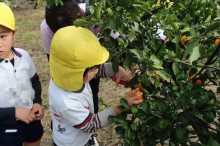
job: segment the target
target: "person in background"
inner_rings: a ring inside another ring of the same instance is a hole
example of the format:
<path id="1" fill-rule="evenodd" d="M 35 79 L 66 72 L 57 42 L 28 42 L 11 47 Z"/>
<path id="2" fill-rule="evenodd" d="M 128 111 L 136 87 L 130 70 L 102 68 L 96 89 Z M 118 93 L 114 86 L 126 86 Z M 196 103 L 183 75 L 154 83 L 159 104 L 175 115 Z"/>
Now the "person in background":
<path id="1" fill-rule="evenodd" d="M 44 110 L 41 104 L 41 85 L 33 62 L 29 54 L 25 50 L 18 48 L 13 47 L 17 29 L 15 25 L 15 20 L 14 15 L 10 8 L 4 3 L 0 2 L 0 87 L 1 91 L 0 96 L 0 146 L 39 146 L 41 138 L 43 135 L 43 128 L 40 121 L 44 115 Z"/>

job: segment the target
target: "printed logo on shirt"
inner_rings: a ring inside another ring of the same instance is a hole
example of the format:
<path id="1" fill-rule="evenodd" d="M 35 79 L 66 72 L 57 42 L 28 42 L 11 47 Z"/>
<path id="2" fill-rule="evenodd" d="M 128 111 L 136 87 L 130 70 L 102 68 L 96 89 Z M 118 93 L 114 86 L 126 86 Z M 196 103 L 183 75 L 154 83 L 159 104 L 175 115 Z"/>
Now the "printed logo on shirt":
<path id="1" fill-rule="evenodd" d="M 58 130 L 56 130 L 62 134 L 64 131 L 65 133 L 65 128 L 62 128 L 60 124 L 58 126 Z"/>
<path id="2" fill-rule="evenodd" d="M 85 107 L 83 108 L 90 109 L 90 107 L 88 106 L 83 106 Z"/>

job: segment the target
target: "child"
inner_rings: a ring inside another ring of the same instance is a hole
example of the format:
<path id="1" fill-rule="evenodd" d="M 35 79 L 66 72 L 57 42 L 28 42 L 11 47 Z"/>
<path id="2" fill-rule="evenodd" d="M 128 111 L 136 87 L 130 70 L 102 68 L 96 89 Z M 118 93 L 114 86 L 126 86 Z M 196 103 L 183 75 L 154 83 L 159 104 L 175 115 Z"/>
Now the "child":
<path id="1" fill-rule="evenodd" d="M 118 108 L 119 104 L 115 106 L 94 114 L 93 100 L 92 93 L 89 83 L 89 81 L 95 77 L 106 76 L 110 77 L 115 76 L 110 65 L 103 65 L 99 68 L 98 66 L 106 62 L 109 56 L 109 52 L 105 48 L 101 46 L 96 37 L 92 32 L 85 28 L 72 26 L 68 26 L 60 29 L 56 32 L 52 40 L 50 56 L 50 68 L 51 78 L 49 88 L 49 100 L 53 123 L 53 139 L 56 145 L 61 146 L 81 146 L 88 145 L 87 142 L 92 134 L 98 129 L 109 125 L 108 117 L 111 115 L 115 116 L 121 114 L 123 111 Z M 132 93 L 125 97 L 129 105 L 136 104 L 140 104 L 144 100 L 135 100 L 144 93 L 133 95 L 140 89 L 135 89 Z"/>
<path id="2" fill-rule="evenodd" d="M 0 96 L 0 145 L 3 146 L 40 146 L 40 140 L 43 134 L 43 129 L 40 121 L 44 115 L 44 111 L 41 105 L 41 87 L 40 82 L 33 63 L 29 54 L 25 50 L 13 47 L 15 37 L 17 30 L 15 26 L 15 20 L 14 15 L 10 8 L 6 5 L 0 1 L 0 87 L 1 91 Z"/>
<path id="3" fill-rule="evenodd" d="M 86 8 L 86 3 L 88 4 L 88 0 L 84 3 L 83 4 L 83 0 L 78 0 L 77 3 L 72 0 L 63 0 L 63 6 L 59 5 L 57 6 L 54 4 L 49 8 L 46 7 L 45 14 L 45 19 L 41 24 L 41 35 L 43 46 L 49 60 L 50 53 L 51 41 L 53 37 L 55 32 L 59 29 L 66 26 L 70 26 L 73 25 L 73 21 L 77 19 L 85 16 Z M 99 82 L 100 80 L 101 79 L 97 78 L 90 81 L 90 85 L 92 89 L 93 95 L 94 109 L 96 114 L 98 111 L 98 102 Z M 119 84 L 120 79 L 125 81 L 129 81 L 130 77 L 126 74 L 118 74 L 116 82 L 116 84 Z M 90 26 L 90 30 L 96 35 L 101 30 L 100 27 L 94 29 L 94 26 Z M 118 33 L 111 33 L 110 35 L 113 37 L 117 37 Z M 125 70 L 121 67 L 120 68 L 121 70 Z"/>

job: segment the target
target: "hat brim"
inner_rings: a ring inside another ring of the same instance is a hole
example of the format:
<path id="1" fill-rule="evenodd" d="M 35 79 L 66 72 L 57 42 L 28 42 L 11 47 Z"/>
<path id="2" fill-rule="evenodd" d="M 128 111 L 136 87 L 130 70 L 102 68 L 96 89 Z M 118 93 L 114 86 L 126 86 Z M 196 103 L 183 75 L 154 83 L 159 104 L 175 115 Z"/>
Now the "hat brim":
<path id="1" fill-rule="evenodd" d="M 13 26 L 11 26 L 5 23 L 0 21 L 0 25 L 5 27 L 13 31 L 15 30 L 15 27 Z"/>
<path id="2" fill-rule="evenodd" d="M 108 59 L 109 57 L 109 53 L 106 48 L 101 46 L 102 56 L 102 60 L 100 61 L 100 65 L 101 64 L 105 63 Z M 97 65 L 98 65 L 98 64 L 97 63 Z"/>

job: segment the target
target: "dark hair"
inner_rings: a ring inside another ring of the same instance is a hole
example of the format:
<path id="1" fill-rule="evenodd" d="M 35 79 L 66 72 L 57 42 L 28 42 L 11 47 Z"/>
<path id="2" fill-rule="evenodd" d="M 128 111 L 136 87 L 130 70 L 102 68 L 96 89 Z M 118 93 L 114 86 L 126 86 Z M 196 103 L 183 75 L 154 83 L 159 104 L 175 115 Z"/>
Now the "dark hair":
<path id="1" fill-rule="evenodd" d="M 49 8 L 46 7 L 45 13 L 45 17 L 47 24 L 54 33 L 59 29 L 63 27 L 69 26 L 73 25 L 73 21 L 80 18 L 84 15 L 82 11 L 76 2 L 75 2 L 71 0 L 62 0 L 63 4 L 63 6 L 59 5 L 55 6 L 57 5 L 54 4 Z"/>
<path id="2" fill-rule="evenodd" d="M 85 77 L 86 73 L 91 70 L 97 68 L 98 68 L 102 65 L 97 65 L 87 68 L 86 69 L 84 72 L 83 77 Z"/>

